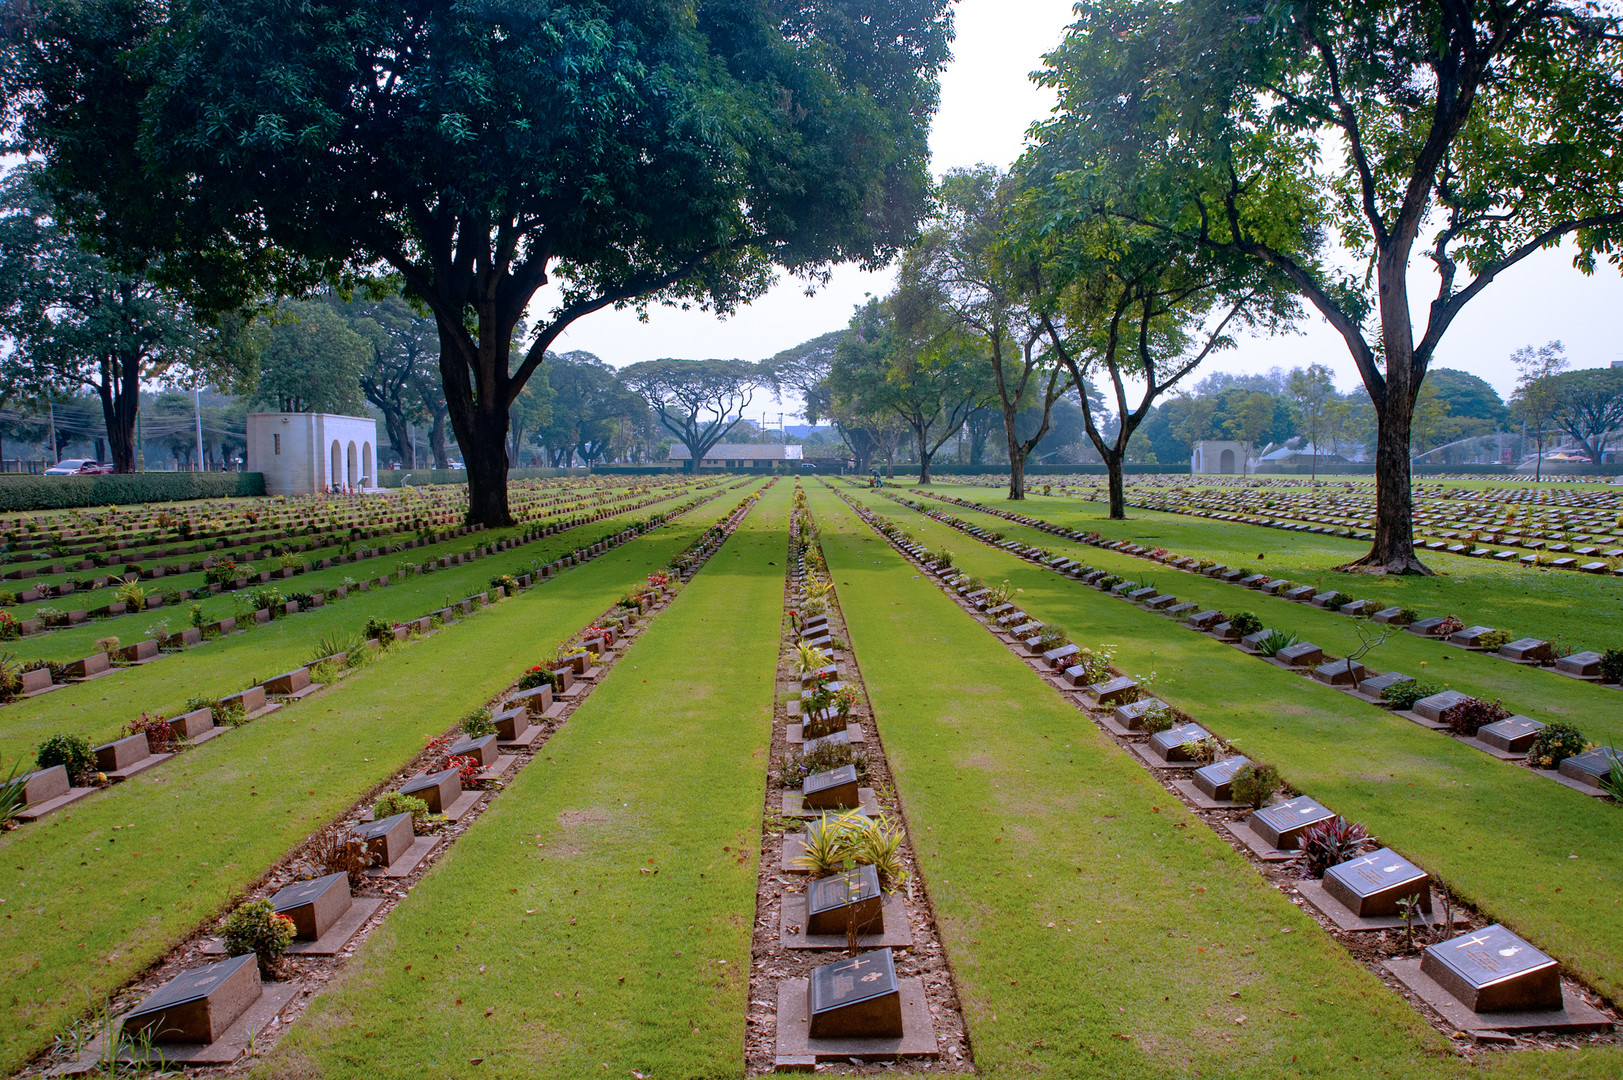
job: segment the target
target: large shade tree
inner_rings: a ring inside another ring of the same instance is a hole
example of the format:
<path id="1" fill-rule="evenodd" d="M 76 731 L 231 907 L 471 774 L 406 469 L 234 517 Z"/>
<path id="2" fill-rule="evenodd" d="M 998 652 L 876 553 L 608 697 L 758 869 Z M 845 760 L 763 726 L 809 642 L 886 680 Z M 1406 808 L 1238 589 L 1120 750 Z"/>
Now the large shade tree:
<path id="1" fill-rule="evenodd" d="M 383 415 L 386 431 L 401 465 L 416 468 L 414 439 L 410 436 L 411 425 L 430 421 L 429 407 L 418 387 L 437 384 L 438 336 L 433 318 L 413 309 L 398 295 L 378 300 L 354 300 L 341 309 L 355 331 L 367 341 L 371 352 L 359 376 L 359 386 L 368 401 Z"/>
<path id="2" fill-rule="evenodd" d="M 621 383 L 642 397 L 659 421 L 689 452 L 688 470 L 696 472 L 706 453 L 743 422 L 743 411 L 751 402 L 755 391 L 767 378 L 757 365 L 738 360 L 700 360 L 662 359 L 630 365 L 620 371 Z"/>
<path id="3" fill-rule="evenodd" d="M 1095 0 L 1078 5 L 1078 19 L 1043 76 L 1062 96 L 1057 116 L 1039 127 L 1038 142 L 1051 149 L 1089 138 L 1111 149 L 1100 165 L 1132 199 L 1123 208 L 1102 197 L 1097 204 L 1206 246 L 1242 254 L 1280 271 L 1345 340 L 1377 416 L 1375 533 L 1370 553 L 1349 568 L 1391 573 L 1428 572 L 1413 551 L 1409 434 L 1417 398 L 1437 348 L 1466 305 L 1508 269 L 1539 250 L 1570 242 L 1585 272 L 1603 255 L 1616 261 L 1623 235 L 1623 23 L 1615 6 L 1560 0 L 1341 0 L 1281 3 L 1274 0 Z M 1319 242 L 1333 231 L 1366 265 L 1347 271 Z M 1411 271 L 1419 259 L 1430 263 L 1430 283 Z M 1417 313 L 1410 300 L 1428 290 L 1432 299 Z"/>
<path id="4" fill-rule="evenodd" d="M 552 467 L 568 466 L 576 454 L 588 466 L 603 455 L 621 432 L 626 421 L 639 421 L 646 417 L 648 408 L 642 399 L 618 379 L 613 368 L 592 353 L 577 350 L 548 358 L 546 369 L 552 392 L 550 418 L 537 432 L 537 441 L 546 448 Z"/>
<path id="5" fill-rule="evenodd" d="M 724 313 L 767 289 L 778 266 L 814 281 L 840 260 L 879 267 L 909 238 L 927 199 L 927 129 L 951 35 L 948 0 L 696 0 L 562 0 L 549 4 L 392 0 L 267 5 L 259 0 L 183 0 L 161 5 L 128 0 L 59 0 L 15 21 L 24 47 L 6 96 L 59 189 L 74 192 L 106 245 L 133 259 L 157 259 L 174 280 L 196 284 L 214 305 L 250 302 L 273 280 L 392 270 L 436 317 L 449 418 L 469 467 L 470 521 L 505 525 L 508 410 L 559 335 L 576 319 L 609 306 L 693 302 Z M 511 334 L 539 291 L 550 284 L 555 298 L 515 357 Z"/>
<path id="6" fill-rule="evenodd" d="M 1614 434 L 1623 428 L 1623 369 L 1609 368 L 1570 370 L 1554 377 L 1556 406 L 1553 421 L 1586 451 L 1593 463 L 1600 464 Z"/>

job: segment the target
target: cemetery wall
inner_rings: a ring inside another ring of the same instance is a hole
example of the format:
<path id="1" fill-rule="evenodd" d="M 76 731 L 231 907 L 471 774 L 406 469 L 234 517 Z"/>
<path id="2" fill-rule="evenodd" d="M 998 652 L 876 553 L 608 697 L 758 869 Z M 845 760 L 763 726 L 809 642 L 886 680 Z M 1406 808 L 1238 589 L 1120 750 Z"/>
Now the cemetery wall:
<path id="1" fill-rule="evenodd" d="M 0 475 L 0 512 L 20 512 L 78 507 L 253 496 L 266 494 L 263 474 L 255 472 L 235 473 L 193 472 L 146 472 L 89 476 Z"/>

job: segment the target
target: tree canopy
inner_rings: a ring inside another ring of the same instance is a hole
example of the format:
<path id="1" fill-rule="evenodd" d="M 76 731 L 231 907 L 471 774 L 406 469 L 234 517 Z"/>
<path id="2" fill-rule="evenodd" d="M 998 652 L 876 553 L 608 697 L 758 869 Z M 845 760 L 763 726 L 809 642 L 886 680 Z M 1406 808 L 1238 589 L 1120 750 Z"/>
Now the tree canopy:
<path id="1" fill-rule="evenodd" d="M 621 381 L 645 400 L 663 426 L 689 449 L 689 470 L 696 472 L 705 454 L 743 421 L 743 412 L 767 377 L 756 365 L 737 360 L 698 360 L 662 359 L 630 365 L 619 372 Z"/>
<path id="2" fill-rule="evenodd" d="M 29 147 L 43 155 L 55 188 L 77 194 L 80 221 L 110 249 L 154 263 L 214 307 L 233 307 L 315 279 L 392 270 L 437 319 L 448 414 L 469 465 L 471 521 L 506 524 L 507 413 L 559 334 L 576 319 L 611 305 L 694 302 L 723 313 L 764 291 L 778 266 L 815 279 L 838 261 L 880 266 L 909 238 L 927 200 L 927 128 L 951 34 L 948 0 L 809 0 L 786 7 L 770 0 L 567 0 L 545 5 L 404 2 L 266 5 L 256 0 L 182 0 L 164 5 L 102 0 L 18 20 L 23 49 L 7 96 Z M 512 359 L 512 334 L 538 290 L 552 282 L 560 295 Z"/>

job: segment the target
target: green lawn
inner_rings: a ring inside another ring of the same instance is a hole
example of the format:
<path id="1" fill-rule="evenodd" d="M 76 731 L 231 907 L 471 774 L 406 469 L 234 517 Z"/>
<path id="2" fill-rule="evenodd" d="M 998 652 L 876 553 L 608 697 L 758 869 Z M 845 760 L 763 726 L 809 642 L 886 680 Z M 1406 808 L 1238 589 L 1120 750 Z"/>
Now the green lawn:
<path id="1" fill-rule="evenodd" d="M 21 757 L 27 769 L 39 741 L 59 731 L 79 732 L 97 743 L 116 736 L 125 723 L 143 712 L 171 716 L 192 696 L 223 696 L 308 662 L 317 643 L 328 634 L 358 635 L 369 619 L 409 620 L 488 588 L 490 578 L 502 573 L 525 573 L 536 560 L 546 562 L 584 542 L 591 541 L 687 500 L 683 498 L 662 502 L 619 517 L 593 522 L 496 555 L 428 575 L 410 577 L 378 589 L 237 634 L 136 667 L 0 708 L 0 761 L 9 772 L 10 762 Z M 736 496 L 729 493 L 693 512 L 694 520 L 710 521 L 723 505 L 732 506 Z M 473 545 L 464 537 L 462 550 Z"/>
<path id="2" fill-rule="evenodd" d="M 1329 589 L 1391 605 L 1410 606 L 1423 615 L 1457 614 L 1467 625 L 1482 624 L 1506 629 L 1516 636 L 1535 636 L 1554 641 L 1565 651 L 1623 646 L 1623 579 L 1509 565 L 1437 552 L 1422 552 L 1422 560 L 1438 574 L 1434 577 L 1386 577 L 1338 572 L 1334 568 L 1367 554 L 1368 542 L 1291 532 L 1240 523 L 1212 521 L 1179 514 L 1130 508 L 1128 521 L 1109 521 L 1105 505 L 1061 496 L 1030 495 L 1023 505 L 1007 502 L 1005 492 L 967 485 L 935 484 L 927 490 L 1021 512 L 1082 531 L 1094 530 L 1111 539 L 1125 539 Z"/>
<path id="3" fill-rule="evenodd" d="M 1471 653 L 1401 632 L 1393 632 L 1385 642 L 1363 660 L 1371 669 L 1398 671 L 1489 700 L 1501 699 L 1508 708 L 1543 720 L 1562 720 L 1576 725 L 1596 741 L 1623 740 L 1623 692 L 1516 665 L 1485 653 Z M 1344 656 L 1361 645 L 1353 618 L 1182 571 L 1144 559 L 1089 546 L 964 507 L 922 499 L 933 508 L 1023 542 L 1064 554 L 1130 580 L 1146 580 L 1182 599 L 1229 613 L 1249 611 L 1258 615 L 1266 626 L 1297 634 L 1335 656 Z M 1048 518 L 1068 527 L 1083 528 L 1052 513 L 1052 501 L 1034 504 L 1038 509 L 1027 516 Z M 949 544 L 954 552 L 981 542 L 959 533 Z M 1503 584 L 1497 584 L 1498 596 L 1507 591 Z M 1245 565 L 1231 558 L 1229 565 Z"/>
<path id="4" fill-rule="evenodd" d="M 737 1077 L 742 1071 L 749 952 L 783 583 L 790 485 L 780 483 L 487 814 L 398 908 L 259 1070 L 272 1077 L 458 1076 L 470 1074 L 495 1077 Z"/>
<path id="5" fill-rule="evenodd" d="M 544 658 L 650 572 L 666 563 L 737 501 L 730 495 L 548 583 L 486 609 L 351 676 L 321 696 L 253 723 L 143 776 L 0 838 L 0 864 L 8 869 L 2 896 L 6 932 L 0 936 L 0 1069 L 15 1071 L 65 1025 L 86 1012 L 228 904 L 314 829 L 331 820 L 421 749 L 426 737 L 439 734 L 511 682 L 522 668 Z"/>
<path id="6" fill-rule="evenodd" d="M 1252 757 L 1277 764 L 1291 784 L 1352 819 L 1444 880 L 1468 900 L 1525 935 L 1615 999 L 1623 989 L 1623 846 L 1616 843 L 1620 810 L 1254 659 L 1148 612 L 979 543 L 902 507 L 863 492 L 859 496 L 933 547 L 948 546 L 958 553 L 957 565 L 988 580 L 1008 580 L 1023 591 L 1017 601 L 1037 618 L 1062 625 L 1081 645 L 1113 644 L 1119 666 L 1132 673 L 1158 672 L 1156 694 L 1182 708 Z M 1180 595 L 1186 590 L 1179 574 L 1167 586 Z"/>

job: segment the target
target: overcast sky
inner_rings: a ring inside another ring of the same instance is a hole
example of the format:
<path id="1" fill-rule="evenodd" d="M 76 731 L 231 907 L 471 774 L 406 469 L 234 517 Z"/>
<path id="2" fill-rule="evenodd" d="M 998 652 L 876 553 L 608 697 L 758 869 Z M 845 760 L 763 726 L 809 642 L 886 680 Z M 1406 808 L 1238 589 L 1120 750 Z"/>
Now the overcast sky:
<path id="1" fill-rule="evenodd" d="M 985 162 L 1007 166 L 1022 152 L 1026 128 L 1049 111 L 1053 99 L 1028 81 L 1042 54 L 1058 43 L 1071 15 L 1069 0 L 958 0 L 954 59 L 943 75 L 940 111 L 931 130 L 932 167 L 938 175 L 951 168 Z M 1439 350 L 1435 365 L 1461 368 L 1483 377 L 1507 398 L 1516 380 L 1508 355 L 1519 346 L 1561 339 L 1575 367 L 1598 367 L 1623 358 L 1623 280 L 1614 266 L 1604 266 L 1589 278 L 1571 267 L 1571 252 L 1552 251 L 1535 255 L 1499 277 L 1455 321 Z M 786 280 L 749 307 L 724 320 L 702 312 L 652 308 L 645 324 L 630 312 L 605 311 L 579 320 L 554 346 L 556 350 L 587 349 L 615 366 L 661 357 L 763 359 L 787 347 L 842 326 L 868 293 L 883 294 L 894 284 L 892 273 L 867 274 L 846 266 L 837 270 L 831 283 L 809 298 L 794 280 Z M 1311 315 L 1299 334 L 1269 339 L 1242 339 L 1236 348 L 1207 363 L 1204 369 L 1246 372 L 1318 362 L 1331 366 L 1343 391 L 1358 385 L 1357 373 L 1342 340 L 1316 315 Z M 746 412 L 755 419 L 770 411 L 775 421 L 779 406 L 758 399 Z M 1417 259 L 1412 276 L 1428 287 L 1431 279 L 1423 259 Z M 1425 301 L 1417 295 L 1416 311 L 1425 312 Z"/>

